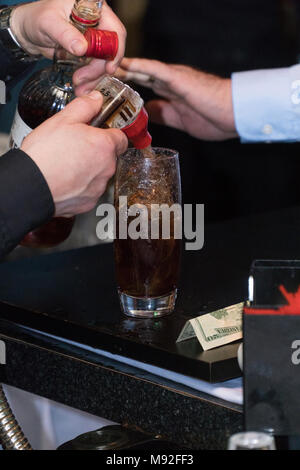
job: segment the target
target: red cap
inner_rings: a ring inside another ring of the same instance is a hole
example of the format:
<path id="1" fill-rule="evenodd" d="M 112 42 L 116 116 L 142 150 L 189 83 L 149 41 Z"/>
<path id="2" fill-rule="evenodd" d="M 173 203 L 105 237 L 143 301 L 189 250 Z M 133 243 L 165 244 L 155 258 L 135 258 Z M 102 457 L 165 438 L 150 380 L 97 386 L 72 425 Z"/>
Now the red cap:
<path id="1" fill-rule="evenodd" d="M 105 60 L 112 60 L 116 57 L 118 50 L 118 36 L 116 32 L 110 31 L 97 30 L 92 28 L 88 28 L 84 35 L 88 43 L 88 48 L 86 53 L 86 57 L 92 57 Z"/>
<path id="2" fill-rule="evenodd" d="M 152 143 L 152 138 L 148 131 L 148 114 L 144 107 L 142 109 L 133 123 L 121 129 L 126 135 L 130 141 L 131 141 L 135 148 L 139 149 L 143 149 L 148 147 Z"/>

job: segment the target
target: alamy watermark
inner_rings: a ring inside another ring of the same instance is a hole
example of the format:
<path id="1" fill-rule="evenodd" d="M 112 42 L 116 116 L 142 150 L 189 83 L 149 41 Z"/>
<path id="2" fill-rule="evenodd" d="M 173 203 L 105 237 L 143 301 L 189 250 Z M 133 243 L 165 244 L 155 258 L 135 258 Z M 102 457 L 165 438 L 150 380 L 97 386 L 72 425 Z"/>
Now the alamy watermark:
<path id="1" fill-rule="evenodd" d="M 191 204 L 174 204 L 170 206 L 167 204 L 153 204 L 149 205 L 139 204 L 135 204 L 128 207 L 128 201 L 126 196 L 120 196 L 119 200 L 118 215 L 115 206 L 108 203 L 99 205 L 96 212 L 96 215 L 103 218 L 98 222 L 96 229 L 97 237 L 101 240 L 111 240 L 118 239 L 125 240 L 129 238 L 133 240 L 144 239 L 158 240 L 159 239 L 167 240 L 171 238 L 178 239 L 186 238 L 185 249 L 190 251 L 203 249 L 204 243 L 204 204 L 196 204 L 195 207 Z"/>
<path id="2" fill-rule="evenodd" d="M 4 341 L 0 340 L 0 365 L 5 365 L 6 363 L 6 347 Z"/>
<path id="3" fill-rule="evenodd" d="M 300 340 L 294 340 L 291 345 L 291 349 L 293 350 L 291 357 L 291 361 L 293 365 L 299 365 L 300 363 Z"/>
<path id="4" fill-rule="evenodd" d="M 6 104 L 6 86 L 4 81 L 0 80 L 0 104 Z"/>

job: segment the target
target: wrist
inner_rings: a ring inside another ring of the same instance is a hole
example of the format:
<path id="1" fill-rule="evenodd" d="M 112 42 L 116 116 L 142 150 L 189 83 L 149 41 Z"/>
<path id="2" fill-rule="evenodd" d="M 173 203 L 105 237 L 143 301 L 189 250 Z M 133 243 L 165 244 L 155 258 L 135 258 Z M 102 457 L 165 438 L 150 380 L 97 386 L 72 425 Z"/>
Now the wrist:
<path id="1" fill-rule="evenodd" d="M 10 25 L 11 31 L 16 41 L 20 46 L 21 48 L 27 52 L 29 52 L 27 49 L 27 45 L 25 40 L 23 39 L 23 35 L 24 17 L 23 12 L 26 7 L 26 5 L 20 5 L 15 7 L 14 6 L 13 12 L 12 10 L 10 21 Z"/>
<path id="2" fill-rule="evenodd" d="M 40 57 L 36 55 L 34 56 L 29 54 L 25 48 L 23 48 L 16 36 L 15 30 L 12 29 L 11 20 L 13 15 L 15 11 L 15 6 L 0 8 L 0 43 L 2 47 L 10 57 L 12 60 L 25 63 L 29 63 L 38 59 Z"/>
<path id="3" fill-rule="evenodd" d="M 235 124 L 233 107 L 232 88 L 232 79 L 222 79 L 222 87 L 221 85 L 222 90 L 223 112 L 222 120 L 223 124 L 225 130 L 229 132 L 236 132 L 236 128 Z"/>
<path id="4" fill-rule="evenodd" d="M 203 89 L 201 94 L 204 96 L 205 104 L 205 111 L 204 113 L 209 120 L 213 122 L 220 130 L 233 136 L 237 135 L 234 118 L 232 94 L 232 86 L 231 79 L 223 78 L 213 75 L 205 74 L 206 76 L 203 81 Z"/>
<path id="5" fill-rule="evenodd" d="M 19 46 L 24 51 L 30 55 L 34 56 L 38 56 L 40 53 L 38 49 L 28 40 L 24 27 L 26 22 L 26 15 L 29 16 L 27 11 L 32 5 L 24 4 L 20 4 L 22 5 L 17 5 L 13 8 L 10 19 L 10 29 L 15 41 Z"/>
<path id="6" fill-rule="evenodd" d="M 231 79 L 226 79 L 216 75 L 197 70 L 195 68 L 184 66 L 176 66 L 175 70 L 179 72 L 177 79 L 179 92 L 181 96 L 185 101 L 193 110 L 202 115 L 215 124 L 221 130 L 232 133 L 236 133 L 234 118 L 232 96 L 232 92 Z"/>
<path id="7" fill-rule="evenodd" d="M 234 117 L 232 93 L 232 86 L 231 79 L 224 78 L 203 72 L 199 72 L 198 81 L 199 85 L 197 89 L 198 100 L 194 106 L 201 115 L 207 119 L 218 131 L 222 136 L 222 140 L 230 138 L 234 138 L 238 136 L 236 129 Z"/>

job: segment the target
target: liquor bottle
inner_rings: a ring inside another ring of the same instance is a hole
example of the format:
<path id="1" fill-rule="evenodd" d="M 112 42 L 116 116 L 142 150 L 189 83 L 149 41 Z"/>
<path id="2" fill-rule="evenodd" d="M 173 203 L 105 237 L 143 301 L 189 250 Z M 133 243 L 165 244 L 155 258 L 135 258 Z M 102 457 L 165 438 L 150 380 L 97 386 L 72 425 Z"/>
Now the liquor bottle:
<path id="1" fill-rule="evenodd" d="M 18 105 L 12 127 L 10 143 L 12 147 L 20 147 L 24 138 L 35 128 L 47 119 L 62 110 L 75 96 L 72 84 L 72 76 L 76 69 L 84 65 L 93 57 L 109 60 L 113 60 L 117 53 L 118 47 L 118 37 L 116 33 L 111 31 L 103 31 L 95 29 L 100 19 L 103 0 L 98 1 L 92 0 L 76 0 L 70 16 L 70 22 L 83 33 L 88 43 L 87 54 L 83 57 L 78 57 L 71 54 L 61 47 L 57 45 L 52 65 L 35 73 L 24 85 L 20 93 Z M 75 218 L 55 217 L 49 222 L 26 235 L 20 245 L 31 247 L 52 247 L 66 240 L 70 234 L 74 224 Z"/>
<path id="2" fill-rule="evenodd" d="M 123 131 L 136 149 L 140 149 L 142 153 L 151 153 L 151 144 L 152 138 L 148 131 L 148 115 L 144 107 L 144 102 L 139 94 L 126 84 L 114 77 L 108 75 L 104 75 L 96 86 L 96 90 L 100 91 L 103 96 L 103 103 L 101 111 L 92 121 L 91 125 L 95 127 L 106 128 L 116 128 Z"/>

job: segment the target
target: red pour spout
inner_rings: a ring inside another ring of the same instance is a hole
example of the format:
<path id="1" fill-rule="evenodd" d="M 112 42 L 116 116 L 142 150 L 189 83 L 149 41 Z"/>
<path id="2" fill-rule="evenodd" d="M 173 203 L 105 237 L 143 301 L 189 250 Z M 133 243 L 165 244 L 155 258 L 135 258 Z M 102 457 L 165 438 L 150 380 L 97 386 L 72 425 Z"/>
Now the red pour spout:
<path id="1" fill-rule="evenodd" d="M 149 122 L 148 114 L 145 108 L 143 107 L 134 122 L 127 126 L 121 129 L 132 143 L 136 149 L 142 149 L 146 148 L 151 145 L 152 139 L 151 135 L 148 131 L 148 120 Z"/>

